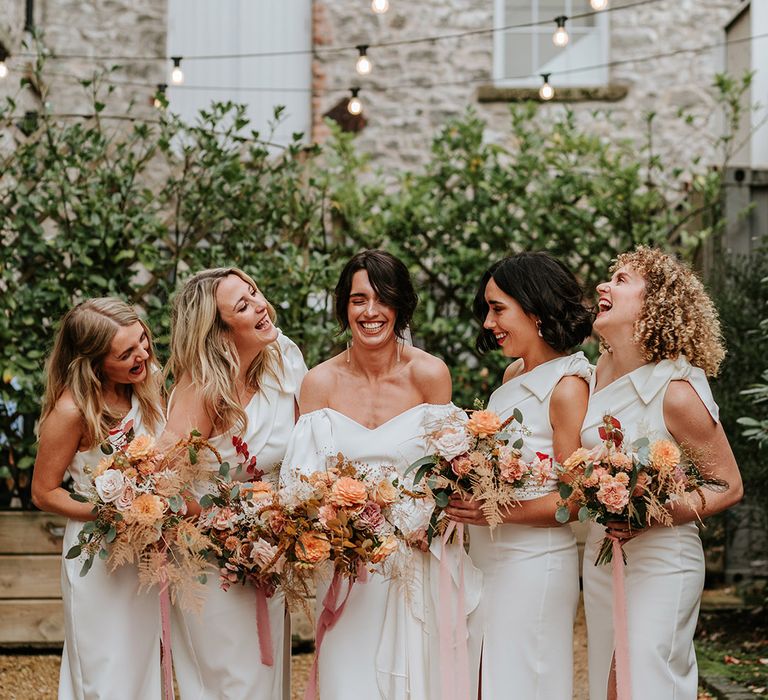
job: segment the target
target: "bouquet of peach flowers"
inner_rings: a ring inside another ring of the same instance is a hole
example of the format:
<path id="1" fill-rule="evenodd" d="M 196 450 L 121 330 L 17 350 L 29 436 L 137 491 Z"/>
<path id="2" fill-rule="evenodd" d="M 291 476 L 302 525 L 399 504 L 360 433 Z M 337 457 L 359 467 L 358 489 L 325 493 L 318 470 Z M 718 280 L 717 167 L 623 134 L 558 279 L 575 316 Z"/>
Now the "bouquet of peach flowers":
<path id="1" fill-rule="evenodd" d="M 726 485 L 722 481 L 706 477 L 691 458 L 670 440 L 660 439 L 652 441 L 645 437 L 626 445 L 620 422 L 614 416 L 606 415 L 598 432 L 603 442 L 590 450 L 579 448 L 564 461 L 561 471 L 559 491 L 561 499 L 556 514 L 557 521 L 565 523 L 570 519 L 570 508 L 574 505 L 579 506 L 578 515 L 580 521 L 592 520 L 604 525 L 614 522 L 626 523 L 632 529 L 641 529 L 649 526 L 654 522 L 666 526 L 673 525 L 672 517 L 666 506 L 687 493 L 696 492 L 704 504 L 703 488 L 719 489 Z M 613 557 L 612 540 L 607 536 L 603 541 L 595 565 L 610 563 Z M 626 565 L 626 555 L 622 549 L 623 560 Z"/>
<path id="2" fill-rule="evenodd" d="M 398 524 L 398 506 L 403 499 L 403 491 L 394 467 L 370 469 L 347 460 L 342 454 L 338 454 L 324 471 L 298 475 L 300 495 L 297 503 L 280 511 L 278 519 L 282 520 L 282 530 L 289 539 L 289 545 L 284 553 L 288 563 L 309 576 L 326 561 L 332 561 L 335 574 L 352 581 L 375 567 L 380 568 L 399 548 L 406 535 Z"/>
<path id="3" fill-rule="evenodd" d="M 104 560 L 111 571 L 127 563 L 137 563 L 140 583 L 147 588 L 157 583 L 162 587 L 169 586 L 172 598 L 188 608 L 196 607 L 208 565 L 205 554 L 213 545 L 196 524 L 183 517 L 186 512 L 185 495 L 192 483 L 207 476 L 209 472 L 198 464 L 200 451 L 207 449 L 217 455 L 215 449 L 195 431 L 164 453 L 158 450 L 151 435 L 134 436 L 132 430 L 117 440 L 112 438 L 100 447 L 105 456 L 96 466 L 89 469 L 91 484 L 87 492 L 70 494 L 74 500 L 93 504 L 94 520 L 85 523 L 78 535 L 78 541 L 65 555 L 70 560 L 85 555 L 80 575 L 87 575 L 96 556 Z"/>
<path id="4" fill-rule="evenodd" d="M 518 490 L 537 482 L 545 483 L 554 473 L 551 457 L 543 454 L 529 454 L 524 445 L 525 431 L 522 414 L 517 408 L 505 422 L 493 411 L 477 409 L 470 412 L 468 419 L 462 411 L 456 412 L 428 430 L 427 440 L 431 453 L 413 463 L 408 471 L 416 470 L 413 485 L 425 484 L 424 495 L 431 496 L 435 504 L 429 525 L 428 535 L 429 541 L 447 525 L 442 515 L 453 493 L 482 500 L 482 509 L 491 528 L 503 522 L 501 510 L 512 507 L 517 503 Z"/>

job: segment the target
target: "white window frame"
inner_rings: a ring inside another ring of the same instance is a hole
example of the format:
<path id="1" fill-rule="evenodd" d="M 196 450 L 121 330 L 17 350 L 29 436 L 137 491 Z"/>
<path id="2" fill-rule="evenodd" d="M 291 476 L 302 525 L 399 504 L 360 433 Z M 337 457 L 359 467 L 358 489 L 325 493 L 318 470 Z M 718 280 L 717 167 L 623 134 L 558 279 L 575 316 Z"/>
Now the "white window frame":
<path id="1" fill-rule="evenodd" d="M 588 87 L 607 85 L 609 80 L 609 67 L 604 67 L 582 72 L 566 72 L 558 73 L 558 70 L 577 68 L 607 63 L 609 59 L 610 39 L 610 29 L 609 12 L 600 12 L 595 17 L 595 25 L 590 31 L 596 33 L 597 49 L 589 58 L 579 57 L 578 37 L 589 33 L 582 28 L 566 26 L 570 36 L 569 44 L 561 50 L 556 59 L 540 67 L 534 67 L 534 75 L 520 78 L 522 71 L 505 66 L 505 43 L 509 35 L 534 35 L 532 50 L 536 56 L 538 45 L 536 39 L 551 42 L 555 26 L 554 21 L 533 27 L 493 32 L 493 74 L 494 84 L 501 87 L 532 87 L 541 85 L 541 73 L 552 72 L 551 83 L 563 86 Z M 498 29 L 509 24 L 505 19 L 506 0 L 494 0 L 494 28 Z M 532 6 L 532 22 L 554 19 L 538 16 L 539 0 L 529 0 Z M 569 16 L 572 12 L 572 0 L 564 0 L 564 15 Z"/>

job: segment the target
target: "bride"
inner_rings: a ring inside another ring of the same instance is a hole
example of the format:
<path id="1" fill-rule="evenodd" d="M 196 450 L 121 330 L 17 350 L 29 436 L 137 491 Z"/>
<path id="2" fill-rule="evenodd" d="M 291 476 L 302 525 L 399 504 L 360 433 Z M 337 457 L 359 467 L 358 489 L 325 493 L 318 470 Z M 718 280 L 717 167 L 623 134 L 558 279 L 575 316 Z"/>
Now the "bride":
<path id="1" fill-rule="evenodd" d="M 352 340 L 346 351 L 318 365 L 308 373 L 301 387 L 300 414 L 283 463 L 281 478 L 288 489 L 299 488 L 297 475 L 326 469 L 326 458 L 341 452 L 348 459 L 372 469 L 393 465 L 402 475 L 412 462 L 427 453 L 424 438 L 426 427 L 456 409 L 450 402 L 452 385 L 448 369 L 441 360 L 402 341 L 418 300 L 405 265 L 391 254 L 375 249 L 356 254 L 343 269 L 336 290 L 336 315 L 342 332 L 349 330 Z M 440 690 L 435 617 L 429 592 L 435 558 L 427 552 L 423 536 L 431 509 L 420 502 L 407 514 L 414 541 L 415 561 L 407 582 L 390 580 L 376 573 L 353 585 L 342 614 L 325 636 L 318 658 L 320 696 L 324 698 L 355 700 L 360 697 L 393 699 L 446 697 Z M 317 603 L 324 600 L 329 582 L 318 582 Z M 468 586 L 467 601 L 473 597 L 474 590 Z"/>

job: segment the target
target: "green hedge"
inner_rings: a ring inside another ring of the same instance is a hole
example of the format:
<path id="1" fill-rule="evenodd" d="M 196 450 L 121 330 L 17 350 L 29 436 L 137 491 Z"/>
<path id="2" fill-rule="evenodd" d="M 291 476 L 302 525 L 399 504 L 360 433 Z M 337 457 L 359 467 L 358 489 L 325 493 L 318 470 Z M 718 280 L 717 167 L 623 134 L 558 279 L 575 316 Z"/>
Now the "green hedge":
<path id="1" fill-rule="evenodd" d="M 14 100 L 0 107 L 0 127 L 20 140 L 0 165 L 0 473 L 27 503 L 29 474 L 35 451 L 33 428 L 42 392 L 42 365 L 59 317 L 76 302 L 88 296 L 119 295 L 143 307 L 163 355 L 167 353 L 169 299 L 180 278 L 206 266 L 239 265 L 254 276 L 278 309 L 279 323 L 301 346 L 311 367 L 338 346 L 329 295 L 345 259 L 363 247 L 382 246 L 402 257 L 415 275 L 421 300 L 413 328 L 415 342 L 445 359 L 452 370 L 459 404 L 487 394 L 499 379 L 504 360 L 497 354 L 478 359 L 473 343 L 477 328 L 471 316 L 471 303 L 480 275 L 492 261 L 515 251 L 545 248 L 566 261 L 590 289 L 603 277 L 613 256 L 643 241 L 689 251 L 718 225 L 719 172 L 694 164 L 687 168 L 668 168 L 651 149 L 654 116 L 648 115 L 649 138 L 645 144 L 599 138 L 578 124 L 571 111 L 544 121 L 532 103 L 511 109 L 507 146 L 487 143 L 484 123 L 470 110 L 434 135 L 430 158 L 418 169 L 394 173 L 372 171 L 350 136 L 337 131 L 325 146 L 304 147 L 299 133 L 287 148 L 269 146 L 270 135 L 251 132 L 242 105 L 214 104 L 191 126 L 162 111 L 154 122 L 107 119 L 120 110 L 97 84 L 85 83 L 94 94 L 94 119 L 71 120 L 43 114 L 20 125 Z M 711 227 L 702 228 L 700 213 L 710 214 Z M 728 111 L 728 93 L 723 89 L 720 101 Z M 610 114 L 594 113 L 594 119 L 611 120 Z"/>

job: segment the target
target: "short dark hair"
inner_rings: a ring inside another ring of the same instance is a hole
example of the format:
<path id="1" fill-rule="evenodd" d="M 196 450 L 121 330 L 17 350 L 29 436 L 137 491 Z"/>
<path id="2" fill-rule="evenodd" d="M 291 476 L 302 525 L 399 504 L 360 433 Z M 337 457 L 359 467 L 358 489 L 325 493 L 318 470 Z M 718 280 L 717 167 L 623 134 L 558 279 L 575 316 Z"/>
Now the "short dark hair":
<path id="1" fill-rule="evenodd" d="M 367 271 L 370 283 L 380 300 L 385 304 L 395 310 L 396 314 L 394 329 L 397 336 L 403 339 L 404 333 L 410 322 L 418 302 L 418 297 L 414 289 L 409 272 L 404 263 L 394 256 L 384 251 L 375 249 L 362 251 L 351 258 L 344 267 L 335 290 L 335 310 L 341 334 L 349 328 L 347 309 L 351 292 L 352 280 L 355 273 L 361 270 Z"/>
<path id="2" fill-rule="evenodd" d="M 506 258 L 492 265 L 482 277 L 473 305 L 474 317 L 482 324 L 486 318 L 489 308 L 485 298 L 485 291 L 488 283 L 492 278 L 502 291 L 517 301 L 525 313 L 538 316 L 542 338 L 556 351 L 563 352 L 570 350 L 591 334 L 594 315 L 585 305 L 583 289 L 574 276 L 562 262 L 545 252 L 524 252 Z M 498 347 L 493 332 L 481 326 L 476 342 L 477 350 L 482 353 Z"/>

